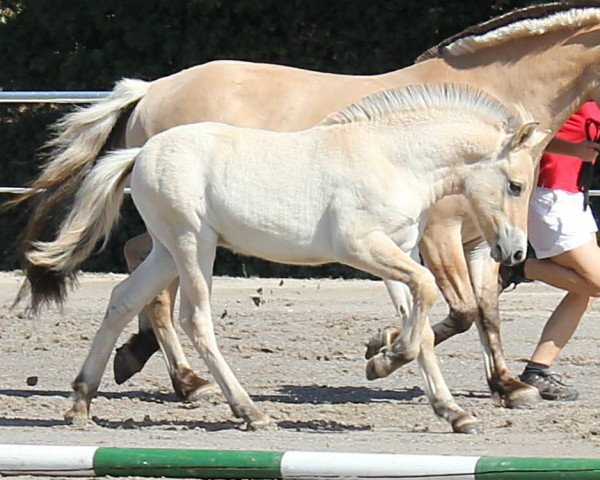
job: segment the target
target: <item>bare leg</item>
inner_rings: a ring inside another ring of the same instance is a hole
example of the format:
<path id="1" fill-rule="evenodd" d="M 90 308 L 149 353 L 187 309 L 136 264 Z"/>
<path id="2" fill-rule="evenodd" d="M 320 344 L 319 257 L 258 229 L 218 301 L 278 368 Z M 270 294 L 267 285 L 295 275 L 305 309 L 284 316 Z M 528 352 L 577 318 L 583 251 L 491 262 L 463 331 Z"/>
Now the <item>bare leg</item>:
<path id="1" fill-rule="evenodd" d="M 586 244 L 546 260 L 535 262 L 530 269 L 529 260 L 526 266 L 526 275 L 530 278 L 536 279 L 539 274 L 541 280 L 555 286 L 567 287 L 568 292 L 547 321 L 538 344 L 531 359 L 535 363 L 551 366 L 572 336 L 584 314 L 593 300 L 600 292 L 600 249 L 594 240 Z"/>
<path id="2" fill-rule="evenodd" d="M 568 292 L 553 312 L 545 325 L 537 346 L 530 361 L 548 366 L 552 365 L 572 336 L 592 301 L 589 296 Z"/>
<path id="3" fill-rule="evenodd" d="M 572 336 L 586 311 L 600 290 L 600 251 L 594 239 L 586 244 L 545 260 L 535 262 L 531 265 L 527 265 L 527 274 L 543 276 L 542 280 L 556 286 L 570 289 L 553 312 L 547 322 L 534 352 L 520 378 L 538 388 L 543 398 L 550 400 L 575 400 L 579 394 L 576 390 L 561 382 L 559 378 L 551 374 L 550 368 Z"/>

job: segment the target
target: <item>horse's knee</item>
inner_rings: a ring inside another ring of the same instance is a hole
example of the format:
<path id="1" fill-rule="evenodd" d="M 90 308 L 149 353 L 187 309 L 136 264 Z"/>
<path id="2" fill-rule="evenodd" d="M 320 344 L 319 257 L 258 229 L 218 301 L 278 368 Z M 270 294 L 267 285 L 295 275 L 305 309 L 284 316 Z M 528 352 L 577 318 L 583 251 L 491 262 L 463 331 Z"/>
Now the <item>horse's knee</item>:
<path id="1" fill-rule="evenodd" d="M 415 300 L 420 302 L 424 305 L 433 305 L 433 304 L 437 298 L 438 292 L 437 286 L 434 275 L 427 269 L 424 268 L 417 273 L 414 279 L 411 283 L 410 288 Z"/>

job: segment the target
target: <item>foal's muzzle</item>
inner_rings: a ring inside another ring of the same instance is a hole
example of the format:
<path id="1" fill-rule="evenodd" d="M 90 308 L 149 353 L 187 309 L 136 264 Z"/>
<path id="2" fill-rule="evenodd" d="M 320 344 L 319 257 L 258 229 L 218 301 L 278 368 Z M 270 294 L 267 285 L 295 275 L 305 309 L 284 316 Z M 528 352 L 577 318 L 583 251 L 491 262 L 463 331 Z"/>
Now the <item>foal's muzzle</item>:
<path id="1" fill-rule="evenodd" d="M 515 227 L 503 227 L 497 235 L 495 240 L 491 248 L 491 255 L 494 260 L 505 265 L 511 266 L 519 263 L 525 260 L 527 249 L 527 241 L 525 233 L 519 228 Z"/>

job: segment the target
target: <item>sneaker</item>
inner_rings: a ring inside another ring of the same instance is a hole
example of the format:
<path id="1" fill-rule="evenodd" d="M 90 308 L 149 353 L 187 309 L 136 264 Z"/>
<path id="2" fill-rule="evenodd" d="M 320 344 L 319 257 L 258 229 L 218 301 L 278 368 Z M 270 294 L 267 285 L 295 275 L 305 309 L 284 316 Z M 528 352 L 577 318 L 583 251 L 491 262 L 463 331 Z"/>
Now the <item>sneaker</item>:
<path id="1" fill-rule="evenodd" d="M 509 266 L 500 264 L 499 281 L 502 292 L 514 285 L 514 289 L 520 283 L 524 283 L 533 282 L 533 280 L 527 278 L 524 273 L 525 260 L 517 265 Z M 528 244 L 526 259 L 531 258 L 535 258 L 535 254 L 532 247 Z"/>
<path id="2" fill-rule="evenodd" d="M 546 400 L 555 401 L 575 401 L 578 397 L 578 391 L 562 382 L 562 376 L 551 373 L 549 370 L 525 370 L 519 377 L 521 381 L 538 389 L 542 398 Z"/>

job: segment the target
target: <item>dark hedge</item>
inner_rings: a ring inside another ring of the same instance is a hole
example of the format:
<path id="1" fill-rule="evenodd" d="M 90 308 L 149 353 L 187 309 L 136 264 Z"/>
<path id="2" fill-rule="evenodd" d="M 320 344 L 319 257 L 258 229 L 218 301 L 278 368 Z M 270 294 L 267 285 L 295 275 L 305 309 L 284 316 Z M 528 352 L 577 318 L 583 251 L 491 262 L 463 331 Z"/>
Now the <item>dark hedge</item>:
<path id="1" fill-rule="evenodd" d="M 340 0 L 242 0 L 238 1 L 210 0 L 165 1 L 151 0 L 79 0 L 29 0 L 25 1 L 0 1 L 0 90 L 108 90 L 122 76 L 152 80 L 190 66 L 216 59 L 236 59 L 283 64 L 324 71 L 358 74 L 372 74 L 400 68 L 411 64 L 416 56 L 431 46 L 469 26 L 517 7 L 536 2 L 515 1 L 447 0 L 348 1 Z M 71 108 L 57 105 L 0 105 L 0 144 L 4 148 L 0 158 L 0 186 L 24 185 L 34 177 L 41 162 L 39 149 L 50 135 L 48 126 Z M 360 274 L 340 265 L 329 265 L 318 268 L 301 268 L 271 264 L 221 251 L 217 260 L 216 272 L 220 274 L 278 276 L 356 276 Z M 129 199 L 123 209 L 123 218 L 106 249 L 92 257 L 84 266 L 84 270 L 125 272 L 122 248 L 125 241 L 144 229 Z M 18 269 L 17 246 L 27 213 L 26 207 L 18 207 L 0 216 L 0 269 Z"/>

